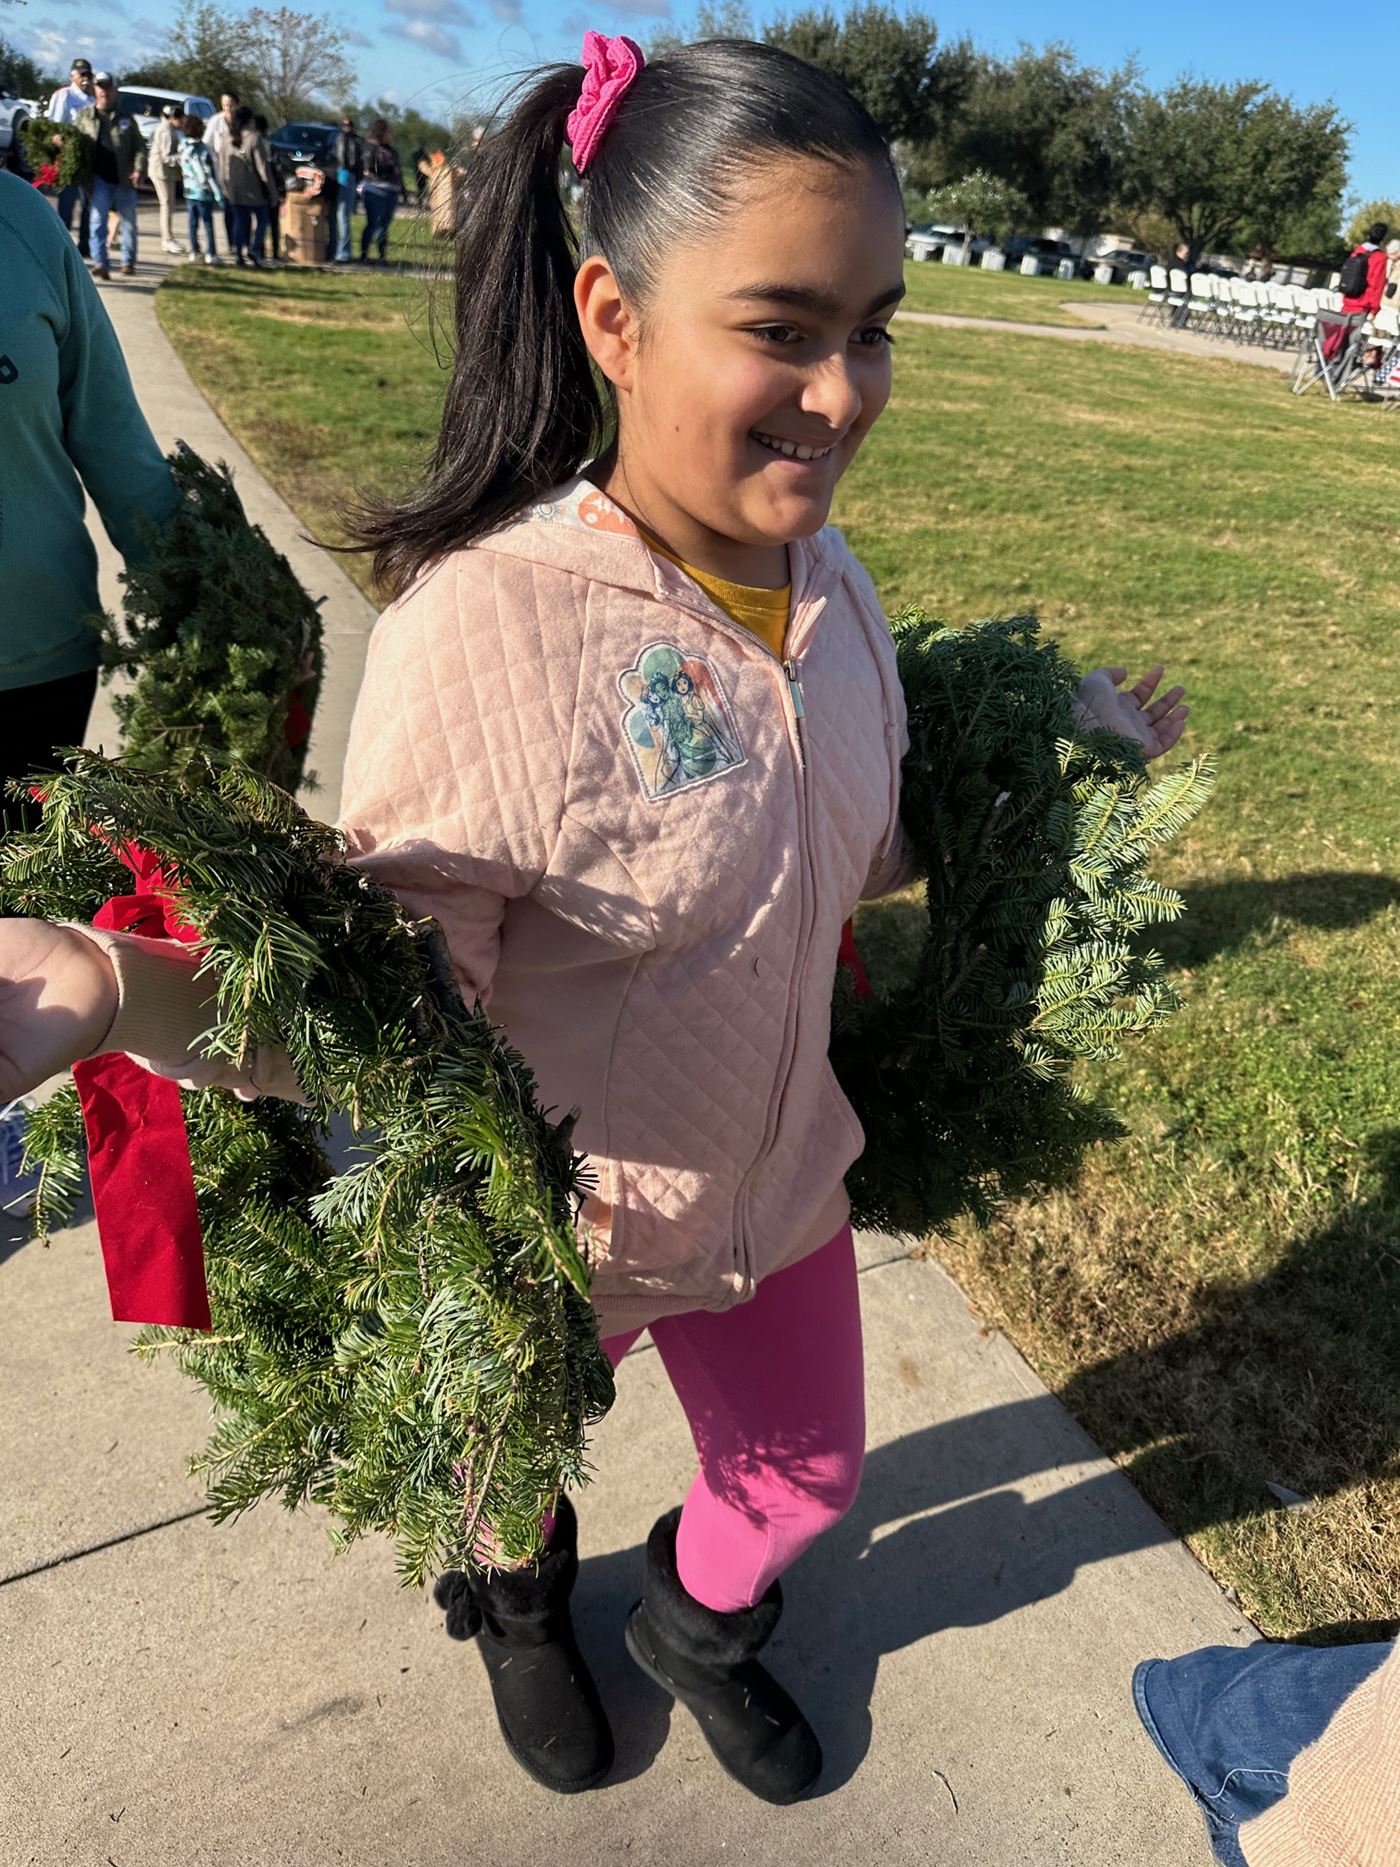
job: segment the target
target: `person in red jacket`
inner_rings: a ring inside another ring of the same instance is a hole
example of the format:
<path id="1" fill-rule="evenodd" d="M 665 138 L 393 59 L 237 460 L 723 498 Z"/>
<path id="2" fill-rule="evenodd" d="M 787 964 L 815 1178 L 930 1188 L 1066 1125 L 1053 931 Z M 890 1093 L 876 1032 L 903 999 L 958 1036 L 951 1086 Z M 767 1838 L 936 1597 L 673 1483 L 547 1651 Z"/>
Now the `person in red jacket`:
<path id="1" fill-rule="evenodd" d="M 1342 314 L 1362 313 L 1373 317 L 1381 305 L 1386 282 L 1388 261 L 1384 247 L 1389 235 L 1389 224 L 1377 221 L 1367 229 L 1365 240 L 1354 249 L 1343 269 Z M 1347 329 L 1339 324 L 1331 328 L 1324 343 L 1324 356 L 1329 360 L 1340 351 Z M 1357 280 L 1351 291 L 1346 290 L 1346 285 L 1353 282 L 1346 277 L 1353 261 L 1365 257 L 1364 286 Z"/>

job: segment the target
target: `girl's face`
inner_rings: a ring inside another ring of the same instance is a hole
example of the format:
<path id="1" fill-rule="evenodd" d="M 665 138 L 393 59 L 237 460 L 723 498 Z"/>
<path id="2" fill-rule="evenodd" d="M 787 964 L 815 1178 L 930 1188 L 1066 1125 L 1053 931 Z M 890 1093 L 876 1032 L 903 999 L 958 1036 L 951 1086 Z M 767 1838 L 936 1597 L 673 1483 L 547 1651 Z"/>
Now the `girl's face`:
<path id="1" fill-rule="evenodd" d="M 903 290 L 904 209 L 890 179 L 872 168 L 794 158 L 762 167 L 744 186 L 721 226 L 670 251 L 645 312 L 637 319 L 619 298 L 614 329 L 594 333 L 589 310 L 606 326 L 607 312 L 586 281 L 592 260 L 581 270 L 579 304 L 590 346 L 619 392 L 618 458 L 607 488 L 689 562 L 745 582 L 779 585 L 786 581 L 786 544 L 817 532 L 827 521 L 835 487 L 888 399 L 891 384 L 890 319 Z"/>

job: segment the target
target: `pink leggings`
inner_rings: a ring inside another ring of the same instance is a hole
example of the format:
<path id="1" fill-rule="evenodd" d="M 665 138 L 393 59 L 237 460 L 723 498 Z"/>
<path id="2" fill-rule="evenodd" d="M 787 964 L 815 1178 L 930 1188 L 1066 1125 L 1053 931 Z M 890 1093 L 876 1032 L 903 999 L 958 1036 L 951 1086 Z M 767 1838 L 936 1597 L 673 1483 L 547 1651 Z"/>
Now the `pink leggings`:
<path id="1" fill-rule="evenodd" d="M 865 1436 L 862 1339 L 852 1232 L 848 1224 L 818 1252 L 762 1281 L 752 1301 L 723 1313 L 698 1312 L 659 1319 L 649 1331 L 688 1420 L 701 1466 L 685 1502 L 677 1538 L 678 1574 L 687 1592 L 706 1606 L 725 1613 L 755 1604 L 778 1576 L 849 1509 L 859 1488 Z M 602 1346 L 615 1368 L 642 1331 L 606 1339 Z"/>

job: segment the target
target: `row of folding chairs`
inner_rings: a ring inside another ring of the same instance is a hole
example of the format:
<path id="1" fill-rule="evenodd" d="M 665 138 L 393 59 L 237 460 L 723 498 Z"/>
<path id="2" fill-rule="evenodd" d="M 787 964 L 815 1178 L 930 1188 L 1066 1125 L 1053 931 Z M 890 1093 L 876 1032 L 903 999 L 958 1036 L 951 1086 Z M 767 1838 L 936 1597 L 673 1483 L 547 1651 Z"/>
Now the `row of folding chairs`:
<path id="1" fill-rule="evenodd" d="M 1341 298 L 1335 291 L 1196 272 L 1189 276 L 1180 268 L 1151 267 L 1141 318 L 1250 344 L 1294 348 L 1311 332 L 1320 313 L 1340 310 Z"/>
<path id="2" fill-rule="evenodd" d="M 1334 402 L 1349 392 L 1394 407 L 1400 404 L 1400 313 L 1386 305 L 1374 317 L 1328 309 L 1319 313 L 1295 360 L 1290 384 L 1293 394 L 1303 394 L 1320 382 Z"/>

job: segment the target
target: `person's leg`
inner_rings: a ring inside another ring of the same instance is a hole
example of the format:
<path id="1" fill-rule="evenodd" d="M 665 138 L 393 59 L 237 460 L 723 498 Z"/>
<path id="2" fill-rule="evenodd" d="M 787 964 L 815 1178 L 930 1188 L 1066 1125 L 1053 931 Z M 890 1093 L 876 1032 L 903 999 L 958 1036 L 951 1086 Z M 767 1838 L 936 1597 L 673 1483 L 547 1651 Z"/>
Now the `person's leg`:
<path id="1" fill-rule="evenodd" d="M 66 232 L 71 234 L 75 206 L 82 207 L 82 192 L 78 184 L 71 184 L 59 191 L 57 198 L 57 212 Z"/>
<path id="2" fill-rule="evenodd" d="M 226 200 L 223 207 L 223 219 L 228 250 L 232 253 L 235 249 L 234 232 L 236 221 L 236 210 L 232 204 Z"/>
<path id="3" fill-rule="evenodd" d="M 138 196 L 134 186 L 127 184 L 117 189 L 115 204 L 121 223 L 122 261 L 124 270 L 134 269 L 137 257 L 138 227 Z"/>
<path id="4" fill-rule="evenodd" d="M 386 189 L 382 219 L 377 231 L 379 256 L 382 261 L 387 262 L 389 233 L 398 203 L 397 193 Z"/>
<path id="5" fill-rule="evenodd" d="M 353 186 L 339 188 L 337 197 L 336 218 L 337 231 L 336 260 L 341 263 L 349 262 L 352 257 L 352 225 L 355 200 L 355 192 Z"/>
<path id="6" fill-rule="evenodd" d="M 90 254 L 93 265 L 101 270 L 107 268 L 109 262 L 108 239 L 108 218 L 115 193 L 114 185 L 101 180 L 94 180 L 90 196 L 89 235 Z"/>
<path id="7" fill-rule="evenodd" d="M 151 171 L 151 182 L 157 199 L 159 214 L 160 236 L 163 250 L 169 251 L 175 244 L 171 222 L 171 192 L 169 180 L 156 164 Z"/>
<path id="8" fill-rule="evenodd" d="M 199 203 L 187 200 L 187 234 L 189 250 L 192 256 L 197 257 L 201 255 Z"/>
<path id="9" fill-rule="evenodd" d="M 83 189 L 80 195 L 80 202 L 77 216 L 78 232 L 78 244 L 80 255 L 85 260 L 89 259 L 91 254 L 90 235 L 91 205 L 91 193 L 89 189 Z"/>
<path id="10" fill-rule="evenodd" d="M 98 680 L 96 669 L 50 682 L 0 690 L 0 786 L 56 766 L 55 748 L 83 744 Z M 27 803 L 0 796 L 0 827 L 30 827 L 34 819 L 34 809 Z"/>
<path id="11" fill-rule="evenodd" d="M 261 263 L 265 257 L 266 247 L 267 207 L 259 205 L 252 210 L 253 224 L 249 247 L 250 255 L 256 262 Z"/>
<path id="12" fill-rule="evenodd" d="M 677 1573 L 689 1594 L 712 1609 L 726 1613 L 753 1605 L 822 1532 L 838 1522 L 856 1496 L 862 1467 L 865 1429 L 863 1352 L 853 1239 L 848 1225 L 817 1253 L 763 1281 L 751 1302 L 721 1313 L 702 1312 L 660 1320 L 650 1331 L 692 1428 L 701 1467 L 685 1502 L 676 1541 Z"/>

